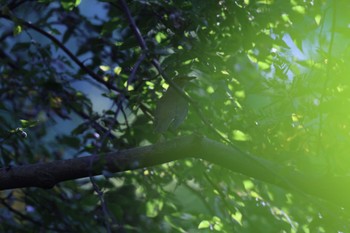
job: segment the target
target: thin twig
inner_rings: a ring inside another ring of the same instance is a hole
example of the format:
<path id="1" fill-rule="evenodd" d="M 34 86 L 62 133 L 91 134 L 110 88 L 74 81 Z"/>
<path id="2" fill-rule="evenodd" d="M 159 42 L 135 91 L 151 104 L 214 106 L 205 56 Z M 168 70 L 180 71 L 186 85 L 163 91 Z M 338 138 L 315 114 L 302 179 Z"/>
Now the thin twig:
<path id="1" fill-rule="evenodd" d="M 146 57 L 146 54 L 144 53 L 142 53 L 140 57 L 139 57 L 132 70 L 127 82 L 127 87 L 136 79 L 136 74 L 139 67 L 142 62 Z M 125 88 L 127 89 L 129 88 Z"/>
<path id="2" fill-rule="evenodd" d="M 16 2 L 18 1 L 16 1 L 9 3 L 7 6 L 11 11 L 15 9 L 16 8 L 17 8 L 24 3 L 31 1 L 32 0 L 22 0 L 20 1 Z"/>
<path id="3" fill-rule="evenodd" d="M 111 222 L 113 222 L 119 226 L 119 224 L 112 217 L 112 215 L 108 208 L 104 198 L 104 193 L 98 186 L 92 173 L 93 171 L 93 161 L 94 163 L 93 156 L 90 160 L 89 170 L 90 174 L 89 173 L 89 178 L 94 190 L 97 194 L 100 201 L 104 218 L 106 229 L 108 233 L 112 232 L 111 229 Z M 114 126 L 117 122 L 116 120 L 115 120 L 112 126 L 110 126 L 108 130 L 107 129 L 105 133 L 102 138 L 101 136 L 100 143 L 96 143 L 97 145 L 95 149 L 93 154 L 96 155 L 99 150 L 100 150 L 101 146 L 110 134 L 111 136 L 111 131 Z M 115 117 L 116 118 L 120 109 L 118 103 L 118 108 L 116 112 L 114 113 Z"/>
<path id="4" fill-rule="evenodd" d="M 89 178 L 95 192 L 96 192 L 101 203 L 102 211 L 104 214 L 104 219 L 106 228 L 108 233 L 111 233 L 110 220 L 110 214 L 108 210 L 107 206 L 104 199 L 104 192 L 102 191 L 101 190 L 97 184 L 93 176 L 90 176 Z"/>
<path id="5" fill-rule="evenodd" d="M 206 172 L 203 172 L 203 174 L 208 183 L 217 191 L 219 195 L 221 200 L 222 200 L 226 209 L 227 207 L 229 212 L 231 212 L 227 214 L 230 216 L 234 213 L 236 212 L 234 208 L 233 209 L 231 204 L 227 202 L 226 197 L 222 191 L 221 191 L 220 187 L 215 184 L 211 179 Z M 234 224 L 236 223 L 234 219 L 232 218 L 229 219 L 232 221 L 233 225 Z"/>
<path id="6" fill-rule="evenodd" d="M 1 56 L 4 61 L 5 59 L 5 61 L 8 65 L 9 66 L 14 70 L 20 70 L 20 69 L 16 62 L 15 62 L 11 60 L 9 55 L 4 51 L 1 48 L 0 51 L 0 58 Z"/>
<path id="7" fill-rule="evenodd" d="M 30 28 L 38 32 L 43 35 L 49 39 L 65 52 L 79 67 L 91 77 L 98 82 L 103 84 L 109 89 L 122 93 L 125 91 L 123 90 L 118 88 L 107 81 L 105 81 L 105 80 L 82 63 L 70 50 L 55 37 L 49 33 L 33 24 L 22 19 L 16 17 L 16 20 L 21 21 L 22 25 L 28 28 Z M 4 18 L 8 20 L 12 21 L 12 18 L 9 16 L 0 14 L 0 17 Z"/>
<path id="8" fill-rule="evenodd" d="M 144 39 L 143 38 L 141 33 L 135 22 L 135 21 L 132 16 L 128 6 L 125 0 L 119 0 L 121 4 L 122 8 L 122 9 L 125 13 L 128 20 L 130 26 L 135 35 L 136 38 L 142 50 L 147 51 L 148 51 L 148 48 Z"/>

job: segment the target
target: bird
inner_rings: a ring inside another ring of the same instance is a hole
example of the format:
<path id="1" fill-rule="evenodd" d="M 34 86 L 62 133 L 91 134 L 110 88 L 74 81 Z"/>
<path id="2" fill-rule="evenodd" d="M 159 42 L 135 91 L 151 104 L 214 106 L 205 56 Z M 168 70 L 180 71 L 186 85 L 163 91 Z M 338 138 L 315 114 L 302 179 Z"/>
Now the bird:
<path id="1" fill-rule="evenodd" d="M 174 130 L 178 128 L 185 119 L 188 113 L 188 102 L 178 93 L 174 87 L 170 86 L 166 91 L 163 96 L 159 99 L 156 106 L 155 115 L 155 124 L 154 128 L 156 132 L 160 133 L 164 133 L 170 129 Z M 173 79 L 174 82 L 182 91 L 186 85 L 192 78 L 190 77 L 179 77 Z"/>

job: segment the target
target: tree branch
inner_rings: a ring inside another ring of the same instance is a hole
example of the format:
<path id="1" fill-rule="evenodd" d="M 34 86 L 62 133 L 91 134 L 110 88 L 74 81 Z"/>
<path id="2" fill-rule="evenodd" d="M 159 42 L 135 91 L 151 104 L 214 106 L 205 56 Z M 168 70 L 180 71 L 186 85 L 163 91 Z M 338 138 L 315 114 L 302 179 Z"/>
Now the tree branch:
<path id="1" fill-rule="evenodd" d="M 107 81 L 106 81 L 101 77 L 82 63 L 70 50 L 55 37 L 49 33 L 33 24 L 22 19 L 18 18 L 16 18 L 22 25 L 28 28 L 30 28 L 36 31 L 44 36 L 50 40 L 66 53 L 68 57 L 72 59 L 80 68 L 96 81 L 103 84 L 104 85 L 109 89 L 122 93 L 124 92 L 123 90 L 118 88 Z M 4 18 L 8 20 L 12 21 L 11 17 L 9 16 L 0 14 L 0 17 Z"/>
<path id="2" fill-rule="evenodd" d="M 276 185 L 287 190 L 291 188 L 290 183 L 306 194 L 312 195 L 329 201 L 343 207 L 350 207 L 350 187 L 350 177 L 313 177 L 292 171 L 271 162 L 255 157 L 259 162 L 255 163 L 243 153 L 231 147 L 204 137 L 194 136 L 185 136 L 162 143 L 102 154 L 82 157 L 73 159 L 13 167 L 3 168 L 0 169 L 0 190 L 29 187 L 51 188 L 60 182 L 86 177 L 91 174 L 96 175 L 100 175 L 106 170 L 110 172 L 121 172 L 159 165 L 167 162 L 189 158 L 203 159 L 235 172 L 272 184 Z M 284 179 L 280 179 L 276 177 L 276 173 L 284 177 Z M 288 183 L 283 181 L 288 180 Z"/>
<path id="3" fill-rule="evenodd" d="M 134 33 L 135 36 L 142 50 L 147 51 L 148 49 L 145 40 L 144 40 L 140 31 L 135 22 L 135 21 L 132 16 L 128 6 L 125 0 L 119 0 L 121 7 L 125 14 L 128 20 L 130 27 Z"/>

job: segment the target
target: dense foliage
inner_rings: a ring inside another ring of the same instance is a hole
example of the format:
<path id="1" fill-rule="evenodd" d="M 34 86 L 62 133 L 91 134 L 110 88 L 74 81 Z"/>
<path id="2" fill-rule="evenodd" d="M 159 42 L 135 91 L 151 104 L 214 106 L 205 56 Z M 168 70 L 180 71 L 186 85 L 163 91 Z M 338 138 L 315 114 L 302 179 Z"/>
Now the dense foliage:
<path id="1" fill-rule="evenodd" d="M 152 144 L 183 135 L 198 134 L 240 148 L 248 153 L 273 161 L 292 170 L 317 177 L 326 177 L 332 175 L 345 176 L 350 174 L 349 138 L 349 52 L 350 20 L 347 16 L 350 6 L 347 1 L 278 0 L 162 1 L 81 1 L 77 0 L 47 1 L 0 0 L 0 155 L 1 168 L 72 158 Z M 103 176 L 64 182 L 49 190 L 34 188 L 1 191 L 0 228 L 3 232 L 162 232 L 350 232 L 346 210 L 312 197 L 293 192 L 232 172 L 198 159 L 176 161 L 155 167 L 115 174 L 105 171 Z M 176 80 L 184 76 L 190 80 L 184 88 L 190 105 L 187 118 L 177 129 L 171 128 L 162 134 L 154 131 L 156 102 L 169 86 L 169 79 Z"/>

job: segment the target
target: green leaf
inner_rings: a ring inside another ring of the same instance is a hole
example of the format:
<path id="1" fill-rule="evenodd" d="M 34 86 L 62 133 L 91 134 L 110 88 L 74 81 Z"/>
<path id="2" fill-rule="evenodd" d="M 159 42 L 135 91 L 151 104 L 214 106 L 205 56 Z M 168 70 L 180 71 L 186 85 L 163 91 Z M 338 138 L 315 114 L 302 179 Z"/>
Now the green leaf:
<path id="1" fill-rule="evenodd" d="M 122 69 L 121 67 L 117 66 L 113 69 L 113 70 L 116 75 L 119 75 L 121 73 Z"/>
<path id="2" fill-rule="evenodd" d="M 210 227 L 210 222 L 206 220 L 203 220 L 203 222 L 202 220 L 198 226 L 198 229 L 204 229 Z"/>
<path id="3" fill-rule="evenodd" d="M 251 139 L 250 135 L 247 134 L 239 130 L 234 130 L 232 134 L 233 134 L 233 140 L 240 141 L 250 141 Z"/>
<path id="4" fill-rule="evenodd" d="M 163 207 L 164 204 L 162 200 L 155 199 L 155 200 L 148 201 L 146 204 L 146 213 L 147 217 L 153 218 L 154 217 L 158 216 L 158 215 L 160 211 Z"/>
<path id="5" fill-rule="evenodd" d="M 27 128 L 36 126 L 39 122 L 38 120 L 30 120 L 20 119 L 21 127 L 23 128 Z"/>
<path id="6" fill-rule="evenodd" d="M 81 3 L 81 0 L 61 0 L 61 4 L 64 9 L 64 10 L 69 11 L 71 11 Z"/>
<path id="7" fill-rule="evenodd" d="M 159 43 L 163 42 L 161 41 L 167 38 L 165 34 L 161 32 L 158 32 L 155 37 L 156 41 Z"/>
<path id="8" fill-rule="evenodd" d="M 99 67 L 101 70 L 106 72 L 106 71 L 110 70 L 110 66 L 104 65 L 100 65 Z"/>
<path id="9" fill-rule="evenodd" d="M 21 33 L 22 32 L 22 28 L 21 25 L 17 25 L 13 28 L 13 32 L 14 36 L 15 36 Z"/>

